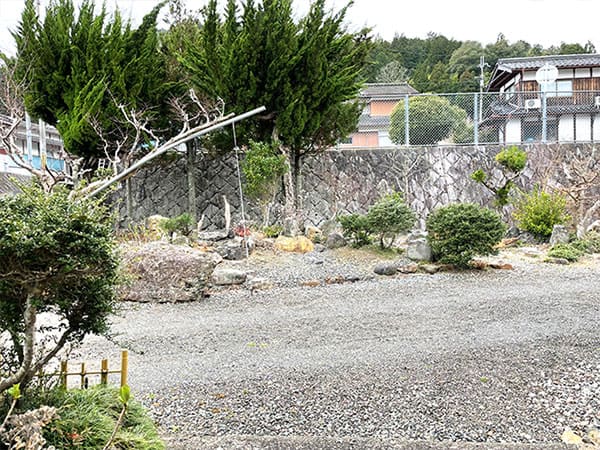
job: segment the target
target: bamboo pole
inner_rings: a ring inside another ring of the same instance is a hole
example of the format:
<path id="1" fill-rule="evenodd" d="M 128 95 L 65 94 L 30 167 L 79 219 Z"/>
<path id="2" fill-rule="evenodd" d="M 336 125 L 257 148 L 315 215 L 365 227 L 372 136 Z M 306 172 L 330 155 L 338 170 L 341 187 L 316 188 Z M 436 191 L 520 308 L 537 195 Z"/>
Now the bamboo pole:
<path id="1" fill-rule="evenodd" d="M 81 389 L 84 389 L 85 385 L 85 377 L 86 373 L 85 369 L 86 365 L 85 362 L 82 362 L 81 364 L 81 368 L 80 377 L 81 377 L 80 381 L 80 385 Z"/>
<path id="2" fill-rule="evenodd" d="M 103 183 L 91 192 L 83 197 L 88 198 L 93 197 L 112 185 L 127 177 L 149 161 L 188 141 L 237 122 L 257 114 L 266 110 L 264 106 L 263 106 L 225 120 L 211 122 L 195 128 L 187 132 L 184 136 L 172 141 L 166 143 L 145 156 L 125 170 L 119 174 Z"/>
<path id="3" fill-rule="evenodd" d="M 121 357 L 121 386 L 127 385 L 128 371 L 128 351 L 126 350 L 122 350 Z"/>
<path id="4" fill-rule="evenodd" d="M 101 362 L 101 367 L 100 384 L 105 385 L 109 384 L 108 383 L 108 360 L 104 358 Z"/>

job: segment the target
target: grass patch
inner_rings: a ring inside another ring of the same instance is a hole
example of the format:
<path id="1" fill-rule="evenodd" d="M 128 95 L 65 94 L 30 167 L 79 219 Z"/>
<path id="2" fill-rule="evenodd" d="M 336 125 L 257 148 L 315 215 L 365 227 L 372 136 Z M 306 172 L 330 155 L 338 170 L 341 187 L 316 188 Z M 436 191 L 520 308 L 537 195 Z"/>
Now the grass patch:
<path id="1" fill-rule="evenodd" d="M 65 391 L 59 387 L 39 397 L 32 392 L 24 406 L 28 409 L 36 408 L 44 404 L 58 408 L 59 419 L 52 421 L 44 430 L 44 436 L 47 440 L 47 445 L 52 445 L 58 449 L 78 449 L 93 450 L 102 449 L 110 438 L 123 405 L 119 400 L 119 389 L 111 387 L 96 386 L 85 390 L 74 389 Z M 165 445 L 160 438 L 155 425 L 148 415 L 144 407 L 138 401 L 132 400 L 128 402 L 128 409 L 123 422 L 112 444 L 113 448 L 121 450 L 165 450 Z"/>

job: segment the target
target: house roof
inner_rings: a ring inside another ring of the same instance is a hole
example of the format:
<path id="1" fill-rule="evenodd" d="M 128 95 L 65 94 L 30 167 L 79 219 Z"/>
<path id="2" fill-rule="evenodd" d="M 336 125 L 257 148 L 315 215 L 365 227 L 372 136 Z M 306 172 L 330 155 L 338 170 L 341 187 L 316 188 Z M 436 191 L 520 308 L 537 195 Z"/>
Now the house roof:
<path id="1" fill-rule="evenodd" d="M 359 99 L 380 100 L 398 100 L 409 94 L 415 94 L 419 92 L 407 83 L 366 83 L 359 94 Z"/>
<path id="2" fill-rule="evenodd" d="M 358 126 L 358 131 L 370 131 L 375 130 L 388 129 L 390 125 L 390 116 L 371 116 L 367 114 L 362 114 L 359 119 Z"/>
<path id="3" fill-rule="evenodd" d="M 529 69 L 538 69 L 547 64 L 560 68 L 600 67 L 600 54 L 576 54 L 572 55 L 552 55 L 535 57 L 505 58 L 499 59 L 496 64 L 491 78 L 488 84 L 488 90 L 498 87 L 508 80 L 513 77 L 513 72 L 516 72 Z"/>

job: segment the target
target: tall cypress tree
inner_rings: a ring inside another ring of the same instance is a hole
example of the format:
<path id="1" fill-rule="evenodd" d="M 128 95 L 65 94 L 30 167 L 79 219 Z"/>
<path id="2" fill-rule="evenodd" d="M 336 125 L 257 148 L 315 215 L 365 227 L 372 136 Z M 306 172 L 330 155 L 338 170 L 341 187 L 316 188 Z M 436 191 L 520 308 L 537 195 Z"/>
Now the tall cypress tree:
<path id="1" fill-rule="evenodd" d="M 222 98 L 228 107 L 238 114 L 263 104 L 268 109 L 264 114 L 240 125 L 242 139 L 246 142 L 251 139 L 267 142 L 275 141 L 279 150 L 285 157 L 289 168 L 285 177 L 286 215 L 292 224 L 292 231 L 297 222 L 298 201 L 298 179 L 303 157 L 324 150 L 355 129 L 361 109 L 355 99 L 362 83 L 370 42 L 367 30 L 357 33 L 348 32 L 344 25 L 346 7 L 335 14 L 326 12 L 324 0 L 314 0 L 307 15 L 298 22 L 293 21 L 292 0 L 264 0 L 258 3 L 248 0 L 239 14 L 235 0 L 228 0 L 223 18 L 217 11 L 217 0 L 210 0 L 203 12 L 203 21 L 200 39 L 189 43 L 189 50 L 182 60 L 196 86 L 210 96 Z"/>
<path id="2" fill-rule="evenodd" d="M 26 5 L 14 36 L 17 46 L 18 76 L 26 82 L 25 106 L 31 115 L 57 127 L 64 141 L 65 148 L 69 153 L 86 158 L 89 162 L 103 155 L 99 146 L 99 138 L 89 123 L 92 117 L 97 120 L 107 136 L 122 131 L 124 126 L 114 123 L 120 114 L 115 103 L 127 105 L 129 109 L 146 110 L 158 120 L 164 117 L 160 110 L 166 107 L 164 101 L 169 85 L 164 83 L 165 65 L 158 48 L 157 16 L 163 4 L 159 5 L 148 14 L 137 29 L 133 29 L 128 21 L 124 23 L 118 11 L 110 18 L 103 6 L 97 14 L 93 0 L 84 0 L 77 11 L 72 0 L 58 0 L 47 7 L 43 21 L 37 16 L 33 0 L 26 0 Z"/>

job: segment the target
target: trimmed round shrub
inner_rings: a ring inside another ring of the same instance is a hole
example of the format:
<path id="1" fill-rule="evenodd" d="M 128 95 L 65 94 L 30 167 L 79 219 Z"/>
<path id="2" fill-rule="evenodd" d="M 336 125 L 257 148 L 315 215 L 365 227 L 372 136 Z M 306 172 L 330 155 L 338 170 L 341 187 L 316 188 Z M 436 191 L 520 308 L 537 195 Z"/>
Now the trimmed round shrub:
<path id="1" fill-rule="evenodd" d="M 404 233 L 411 229 L 415 222 L 416 216 L 414 212 L 408 207 L 404 201 L 402 193 L 398 192 L 394 192 L 384 196 L 368 209 L 367 217 L 369 228 L 369 232 L 374 233 L 379 235 L 380 246 L 384 248 L 384 236 L 389 235 L 395 236 L 398 233 Z"/>
<path id="2" fill-rule="evenodd" d="M 430 243 L 434 260 L 447 264 L 451 264 L 461 267 L 468 267 L 470 260 L 477 255 L 487 255 L 496 253 L 495 246 L 500 242 L 507 228 L 497 213 L 489 209 L 473 204 L 464 204 L 455 204 L 440 208 L 431 213 L 427 220 L 428 239 Z"/>
<path id="3" fill-rule="evenodd" d="M 350 238 L 354 247 L 360 247 L 370 244 L 370 239 L 369 235 L 370 229 L 370 224 L 366 215 L 358 214 L 355 213 L 344 216 L 340 216 L 338 219 L 342 227 L 343 232 L 345 236 Z"/>
<path id="4" fill-rule="evenodd" d="M 552 194 L 545 192 L 539 188 L 535 188 L 531 193 L 522 195 L 515 203 L 515 209 L 513 216 L 517 221 L 520 228 L 529 232 L 539 238 L 546 240 L 551 236 L 554 225 L 563 224 L 570 218 L 566 211 L 566 201 L 565 197 L 558 194 Z"/>

